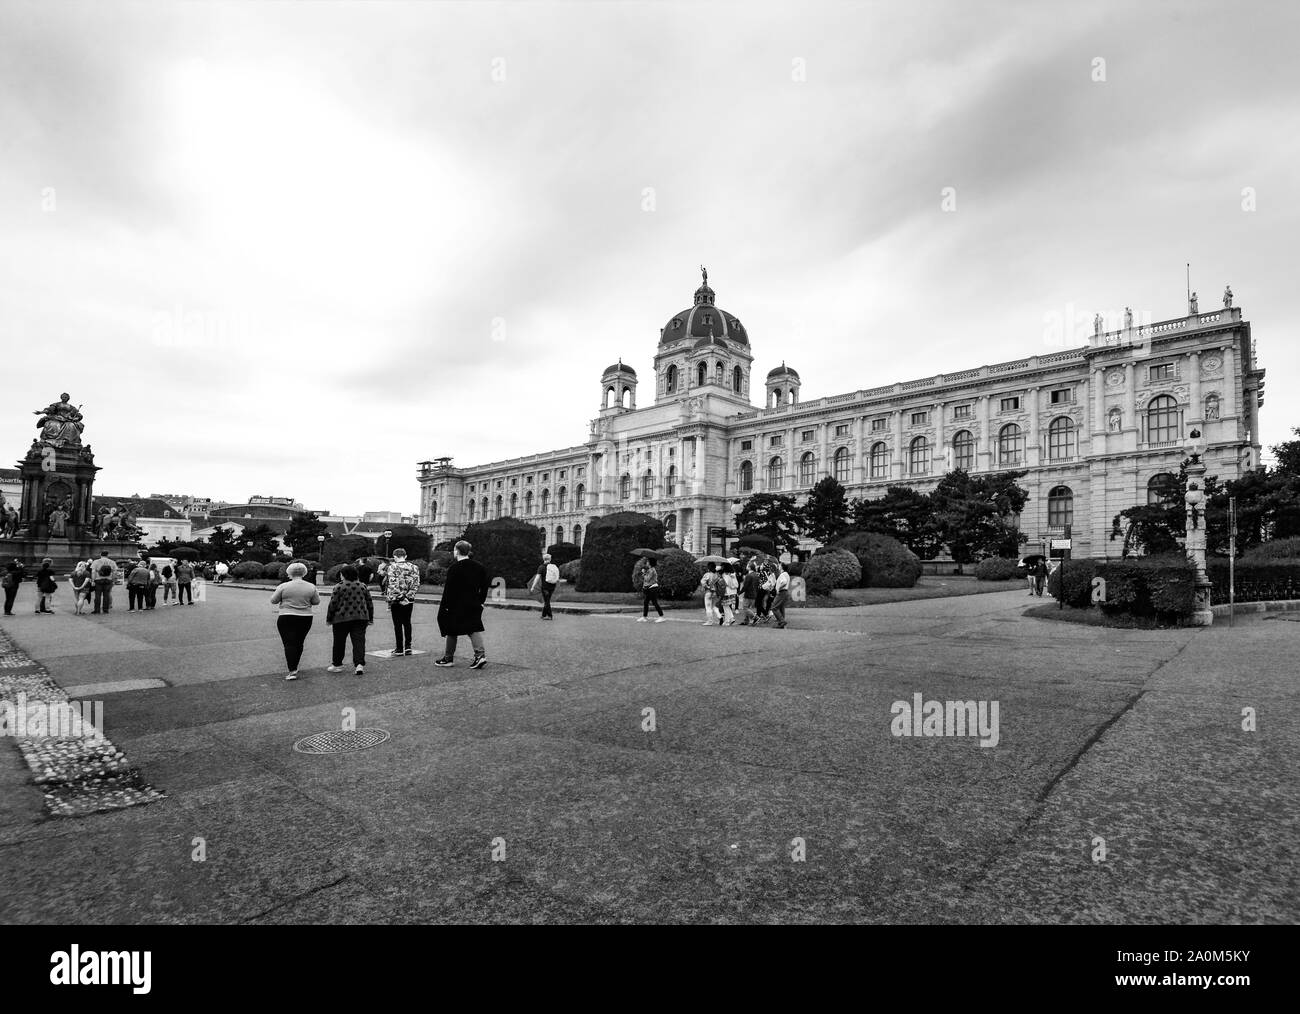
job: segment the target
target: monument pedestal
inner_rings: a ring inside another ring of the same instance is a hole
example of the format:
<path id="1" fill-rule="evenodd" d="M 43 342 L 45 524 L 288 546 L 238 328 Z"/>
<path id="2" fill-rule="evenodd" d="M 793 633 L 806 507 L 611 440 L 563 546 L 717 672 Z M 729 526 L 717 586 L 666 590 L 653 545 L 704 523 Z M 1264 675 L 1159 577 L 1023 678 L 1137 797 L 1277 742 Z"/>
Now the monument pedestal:
<path id="1" fill-rule="evenodd" d="M 22 536 L 0 540 L 0 565 L 16 558 L 25 566 L 29 577 L 35 574 L 44 558 L 52 559 L 54 573 L 62 578 L 74 568 L 77 562 L 98 559 L 102 551 L 107 549 L 116 564 L 124 559 L 136 560 L 142 547 L 138 542 L 81 538 L 75 539 Z"/>

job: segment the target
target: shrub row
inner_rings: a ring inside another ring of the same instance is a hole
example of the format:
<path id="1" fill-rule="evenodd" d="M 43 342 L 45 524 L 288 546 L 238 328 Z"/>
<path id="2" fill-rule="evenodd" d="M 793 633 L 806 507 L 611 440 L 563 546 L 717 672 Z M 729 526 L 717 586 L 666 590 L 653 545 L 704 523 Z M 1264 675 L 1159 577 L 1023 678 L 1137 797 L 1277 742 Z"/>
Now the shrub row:
<path id="1" fill-rule="evenodd" d="M 1009 580 L 1020 575 L 1017 559 L 1001 557 L 993 557 L 979 561 L 975 568 L 974 575 L 977 580 L 992 581 L 1004 581 Z"/>
<path id="2" fill-rule="evenodd" d="M 1183 554 L 1165 554 L 1155 556 L 1108 560 L 1071 559 L 1065 563 L 1064 603 L 1076 608 L 1088 608 L 1097 603 L 1106 614 L 1155 618 L 1163 622 L 1175 622 L 1190 615 L 1194 604 L 1195 571 Z M 1049 576 L 1048 591 L 1055 598 L 1062 599 L 1061 576 L 1063 568 L 1059 567 Z M 1094 578 L 1100 578 L 1105 582 L 1094 591 Z M 1094 604 L 1094 594 L 1100 595 L 1104 587 L 1104 597 Z"/>

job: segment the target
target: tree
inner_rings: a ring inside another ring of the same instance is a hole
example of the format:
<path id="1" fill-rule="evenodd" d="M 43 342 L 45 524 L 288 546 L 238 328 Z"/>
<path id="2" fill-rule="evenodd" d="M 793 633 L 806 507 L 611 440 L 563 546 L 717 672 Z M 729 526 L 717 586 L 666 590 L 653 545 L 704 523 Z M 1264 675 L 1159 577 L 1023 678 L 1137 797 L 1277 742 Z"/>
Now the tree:
<path id="1" fill-rule="evenodd" d="M 318 551 L 317 536 L 328 535 L 328 527 L 313 511 L 294 513 L 283 539 L 297 555 Z"/>
<path id="2" fill-rule="evenodd" d="M 934 505 L 928 496 L 905 486 L 888 486 L 884 496 L 874 500 L 863 499 L 852 501 L 854 528 L 889 535 L 898 540 L 921 559 L 933 559 L 942 545 Z"/>
<path id="3" fill-rule="evenodd" d="M 990 556 L 1015 556 L 1027 537 L 1020 533 L 1014 519 L 1022 510 L 1028 499 L 1028 490 L 1018 484 L 1027 471 L 1010 471 L 973 477 L 957 468 L 943 477 L 930 497 L 935 513 L 935 530 L 961 572 L 963 565 Z"/>
<path id="4" fill-rule="evenodd" d="M 264 551 L 273 555 L 280 550 L 279 539 L 280 532 L 263 523 L 252 527 L 246 527 L 237 541 L 242 543 L 246 546 L 248 542 L 252 542 L 252 549 Z"/>
<path id="5" fill-rule="evenodd" d="M 209 538 L 207 543 L 209 554 L 217 561 L 228 562 L 239 555 L 239 547 L 235 540 L 234 529 L 223 526 L 217 526 Z"/>
<path id="6" fill-rule="evenodd" d="M 1185 499 L 1188 483 L 1187 469 L 1191 459 L 1184 459 L 1180 464 L 1176 482 L 1170 484 L 1156 503 L 1135 505 L 1114 516 L 1109 539 L 1123 538 L 1122 556 L 1127 557 L 1135 553 L 1147 555 L 1182 551 L 1186 533 L 1186 514 Z M 1213 554 L 1225 552 L 1228 544 L 1227 521 L 1227 497 L 1215 476 L 1207 475 L 1202 479 L 1206 505 L 1200 511 L 1199 523 L 1205 527 L 1207 552 Z"/>
<path id="7" fill-rule="evenodd" d="M 802 510 L 803 529 L 813 538 L 824 544 L 832 541 L 849 527 L 850 510 L 844 486 L 832 476 L 825 476 L 814 485 Z"/>
<path id="8" fill-rule="evenodd" d="M 784 494 L 756 493 L 747 498 L 737 519 L 737 526 L 742 532 L 766 535 L 781 551 L 792 552 L 798 546 L 798 535 L 803 526 L 803 515 L 792 496 Z"/>

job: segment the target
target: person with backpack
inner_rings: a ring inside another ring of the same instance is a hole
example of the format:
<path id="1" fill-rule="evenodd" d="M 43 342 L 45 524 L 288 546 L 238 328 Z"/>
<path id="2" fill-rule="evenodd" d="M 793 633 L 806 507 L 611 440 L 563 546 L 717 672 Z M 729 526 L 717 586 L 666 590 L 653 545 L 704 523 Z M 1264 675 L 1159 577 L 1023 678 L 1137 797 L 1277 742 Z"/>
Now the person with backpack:
<path id="1" fill-rule="evenodd" d="M 559 567 L 553 564 L 551 555 L 544 553 L 534 581 L 535 586 L 539 587 L 543 598 L 542 620 L 553 620 L 554 618 L 551 606 L 551 598 L 559 581 Z"/>
<path id="2" fill-rule="evenodd" d="M 346 643 L 350 637 L 355 675 L 364 676 L 364 661 L 366 649 L 366 628 L 373 622 L 374 614 L 373 602 L 369 588 L 358 580 L 358 572 L 354 566 L 348 565 L 341 569 L 338 582 L 332 593 L 326 615 L 326 623 L 332 626 L 333 636 L 332 660 L 327 672 L 342 672 Z"/>
<path id="3" fill-rule="evenodd" d="M 57 591 L 57 584 L 53 572 L 53 564 L 51 558 L 45 558 L 36 576 L 36 588 L 39 595 L 36 614 L 55 612 L 48 606 L 52 603 L 54 595 Z"/>
<path id="4" fill-rule="evenodd" d="M 112 607 L 112 591 L 117 573 L 117 566 L 111 558 L 108 550 L 102 550 L 100 558 L 92 566 L 92 576 L 94 584 L 93 614 L 108 613 Z"/>
<path id="5" fill-rule="evenodd" d="M 175 569 L 170 562 L 165 562 L 160 569 L 160 575 L 162 580 L 163 596 L 163 604 L 167 604 L 174 596 L 176 600 L 173 604 L 179 604 L 178 582 Z"/>
<path id="6" fill-rule="evenodd" d="M 192 585 L 194 577 L 194 567 L 189 561 L 179 560 L 176 567 L 176 605 L 180 605 L 184 601 L 188 600 L 188 604 L 193 604 L 193 598 Z"/>
<path id="7" fill-rule="evenodd" d="M 126 588 L 128 595 L 128 611 L 143 611 L 146 605 L 147 596 L 150 583 L 150 572 L 144 561 L 139 561 L 134 566 L 126 579 Z"/>
<path id="8" fill-rule="evenodd" d="M 650 558 L 645 572 L 642 579 L 643 595 L 643 617 L 636 622 L 648 622 L 648 607 L 653 603 L 658 615 L 656 623 L 664 622 L 664 613 L 658 601 L 659 583 L 656 564 L 654 559 Z"/>
<path id="9" fill-rule="evenodd" d="M 394 628 L 395 646 L 389 655 L 393 658 L 412 655 L 412 612 L 420 582 L 419 568 L 406 560 L 407 552 L 403 547 L 393 550 L 393 562 L 386 567 L 381 585 L 388 603 Z"/>
<path id="10" fill-rule="evenodd" d="M 4 615 L 13 616 L 13 607 L 18 591 L 25 576 L 25 569 L 23 565 L 18 559 L 14 558 L 6 567 L 0 583 L 4 591 Z"/>

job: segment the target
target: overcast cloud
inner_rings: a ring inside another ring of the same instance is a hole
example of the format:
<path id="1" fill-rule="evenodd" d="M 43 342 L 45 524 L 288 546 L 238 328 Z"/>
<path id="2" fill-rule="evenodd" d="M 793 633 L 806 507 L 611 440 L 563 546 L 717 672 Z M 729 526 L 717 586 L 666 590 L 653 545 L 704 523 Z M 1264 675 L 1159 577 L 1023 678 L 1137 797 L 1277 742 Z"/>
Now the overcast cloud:
<path id="1" fill-rule="evenodd" d="M 1231 282 L 1269 375 L 1262 442 L 1280 442 L 1300 420 L 1291 392 L 1300 386 L 1294 245 L 1300 153 L 1300 9 L 1283 3 L 490 4 L 138 4 L 96 3 L 0 3 L 0 460 L 17 459 L 35 434 L 32 412 L 67 390 L 83 408 L 104 494 L 184 492 L 238 501 L 252 494 L 287 495 L 333 511 L 417 510 L 416 462 L 445 454 L 465 466 L 584 442 L 599 403 L 601 369 L 620 357 L 648 379 L 660 326 L 690 302 L 704 262 L 719 304 L 746 324 L 760 376 L 783 359 L 800 370 L 806 399 L 1046 352 L 1051 314 L 1134 311 L 1161 320 L 1185 313 L 1184 263 L 1205 310 Z M 956 188 L 956 211 L 941 211 L 942 188 Z M 1256 211 L 1242 210 L 1245 187 L 1254 188 Z"/>

